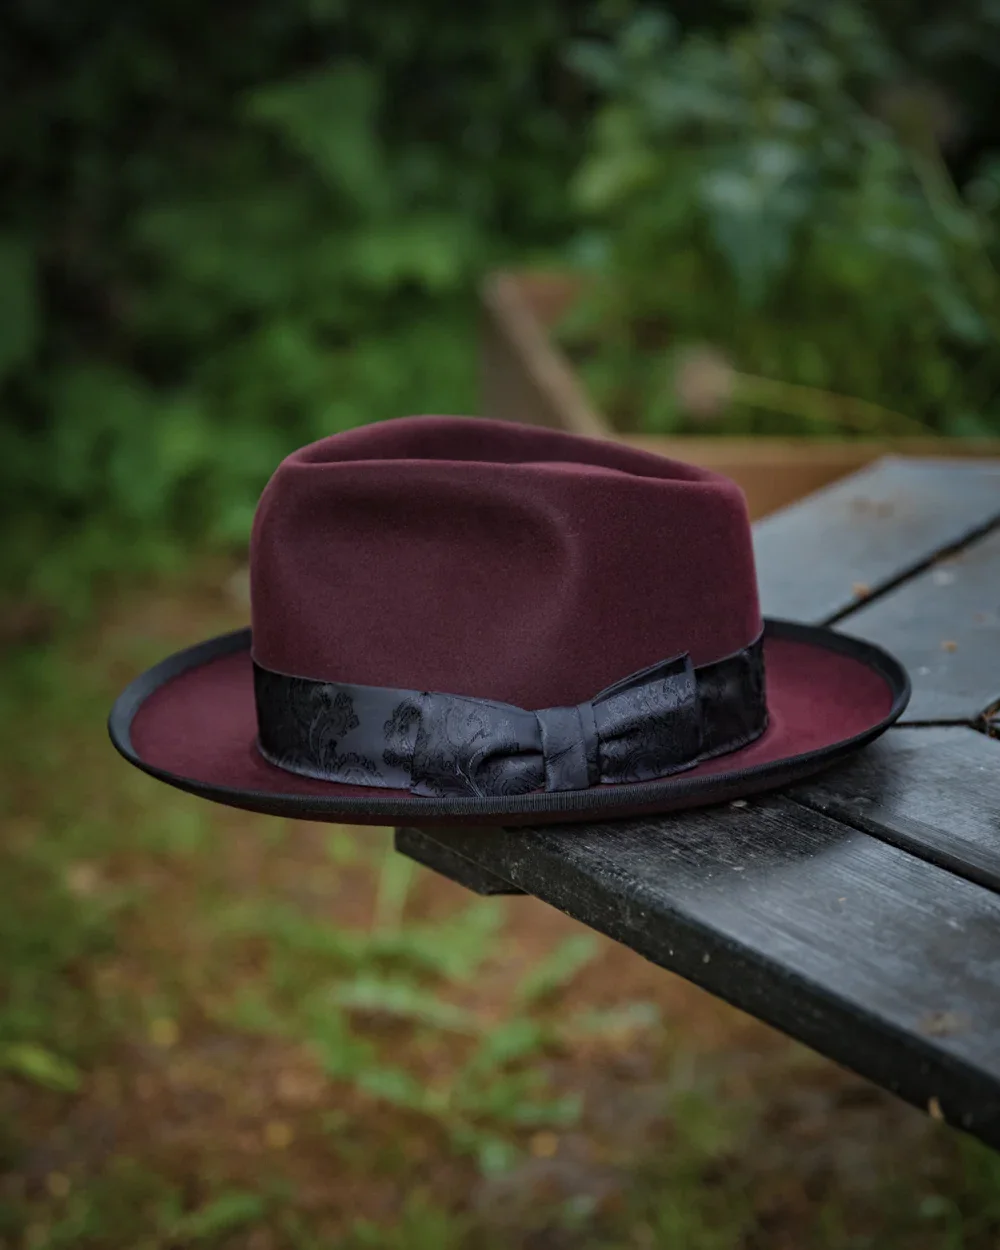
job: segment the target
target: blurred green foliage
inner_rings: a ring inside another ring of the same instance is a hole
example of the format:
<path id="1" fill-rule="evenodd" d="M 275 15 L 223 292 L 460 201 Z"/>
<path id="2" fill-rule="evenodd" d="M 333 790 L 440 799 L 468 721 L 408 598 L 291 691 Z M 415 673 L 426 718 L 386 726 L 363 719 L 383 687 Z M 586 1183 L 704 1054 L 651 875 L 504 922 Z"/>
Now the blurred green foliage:
<path id="1" fill-rule="evenodd" d="M 251 0 L 237 8 L 182 1 L 135 6 L 120 0 L 10 0 L 0 15 L 0 69 L 5 91 L 0 153 L 6 195 L 0 210 L 0 602 L 15 598 L 79 609 L 105 574 L 162 566 L 195 540 L 201 549 L 243 545 L 258 492 L 282 455 L 304 442 L 363 422 L 423 411 L 476 409 L 475 284 L 491 264 L 587 256 L 610 280 L 599 309 L 601 349 L 587 364 L 596 395 L 625 421 L 667 431 L 680 423 L 663 342 L 711 341 L 745 374 L 851 394 L 955 434 L 997 429 L 999 290 L 992 264 L 1000 163 L 979 158 L 1000 146 L 1000 6 L 996 0 L 934 0 L 918 12 L 900 0 L 812 5 L 802 0 L 680 0 L 648 10 L 637 0 L 540 0 L 533 4 L 353 4 L 345 0 Z M 736 405 L 722 429 L 836 427 L 829 406 L 807 417 L 771 390 L 769 415 Z"/>
<path id="2" fill-rule="evenodd" d="M 577 43 L 570 63 L 600 92 L 594 142 L 575 179 L 575 198 L 594 224 L 585 255 L 603 278 L 566 328 L 568 342 L 597 345 L 585 366 L 597 398 L 625 424 L 663 432 L 685 427 L 685 381 L 676 382 L 679 360 L 688 390 L 713 383 L 687 354 L 664 354 L 664 344 L 711 343 L 735 371 L 717 398 L 736 400 L 722 424 L 729 431 L 834 433 L 845 426 L 877 433 L 913 432 L 915 422 L 952 436 L 1000 433 L 1000 281 L 996 272 L 1000 156 L 982 151 L 959 192 L 943 154 L 961 138 L 966 101 L 936 84 L 951 81 L 977 39 L 979 68 L 1000 63 L 1000 6 L 989 1 L 900 26 L 894 6 L 839 0 L 758 0 L 741 8 L 740 20 L 716 32 L 683 30 L 662 8 L 640 10 L 622 23 L 614 40 Z M 867 402 L 839 404 L 838 394 Z"/>
<path id="3" fill-rule="evenodd" d="M 475 404 L 474 282 L 482 270 L 512 247 L 544 246 L 567 227 L 564 183 L 580 150 L 580 95 L 557 57 L 574 6 L 554 2 L 512 8 L 494 1 L 463 12 L 438 3 L 359 5 L 340 0 L 253 0 L 234 9 L 181 0 L 142 7 L 104 0 L 69 7 L 44 0 L 12 0 L 0 17 L 0 67 L 5 93 L 0 148 L 6 194 L 0 216 L 0 377 L 4 418 L 0 432 L 0 520 L 6 584 L 65 603 L 97 573 L 149 562 L 180 536 L 205 544 L 245 540 L 256 496 L 281 456 L 307 441 L 363 422 L 421 411 L 470 411 Z"/>

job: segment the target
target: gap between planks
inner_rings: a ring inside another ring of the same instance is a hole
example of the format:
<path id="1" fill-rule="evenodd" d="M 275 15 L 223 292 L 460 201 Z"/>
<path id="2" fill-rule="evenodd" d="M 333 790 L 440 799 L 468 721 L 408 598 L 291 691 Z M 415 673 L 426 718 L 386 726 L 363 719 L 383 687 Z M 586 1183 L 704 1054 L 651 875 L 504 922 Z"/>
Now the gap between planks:
<path id="1" fill-rule="evenodd" d="M 874 604 L 899 587 L 940 562 L 954 556 L 987 537 L 995 530 L 1000 529 L 1000 516 L 993 516 L 981 526 L 965 535 L 958 541 L 934 551 L 919 563 L 915 564 L 849 605 L 835 612 L 820 622 L 823 626 L 830 627 L 839 624 L 860 610 Z M 908 722 L 909 727 L 919 724 L 968 724 L 968 721 L 940 721 L 936 722 Z"/>

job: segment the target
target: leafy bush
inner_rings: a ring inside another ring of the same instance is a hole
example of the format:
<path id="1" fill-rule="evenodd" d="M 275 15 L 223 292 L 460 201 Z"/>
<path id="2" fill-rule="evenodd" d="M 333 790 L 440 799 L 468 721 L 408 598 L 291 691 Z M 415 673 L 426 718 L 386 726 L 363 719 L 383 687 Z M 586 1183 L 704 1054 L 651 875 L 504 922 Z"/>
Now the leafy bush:
<path id="1" fill-rule="evenodd" d="M 887 407 L 954 433 L 996 427 L 998 286 L 989 263 L 1000 167 L 983 164 L 958 199 L 927 136 L 961 131 L 957 166 L 972 166 L 1000 111 L 1000 23 L 995 0 L 934 0 L 914 22 L 911 6 L 878 0 L 879 29 L 850 3 L 763 2 L 752 20 L 728 0 L 673 0 L 670 17 L 637 9 L 636 0 L 542 0 L 534 5 L 351 4 L 344 0 L 250 0 L 237 8 L 177 0 L 135 6 L 120 0 L 9 0 L 0 14 L 0 65 L 5 91 L 0 150 L 6 195 L 0 210 L 0 594 L 78 607 L 100 573 L 149 567 L 195 541 L 201 549 L 244 543 L 257 493 L 279 458 L 300 443 L 363 422 L 419 411 L 466 411 L 475 408 L 475 281 L 493 263 L 563 252 L 585 210 L 613 281 L 599 309 L 602 349 L 589 364 L 598 394 L 626 420 L 665 430 L 680 420 L 662 350 L 664 340 L 708 340 L 733 358 L 708 360 L 711 385 L 740 391 L 730 427 L 774 429 L 842 425 L 845 406 L 822 399 L 826 388 L 855 395 L 851 419 L 885 423 Z M 909 89 L 914 72 L 942 84 L 938 95 Z"/>
<path id="2" fill-rule="evenodd" d="M 358 423 L 421 411 L 470 411 L 475 403 L 474 282 L 488 264 L 524 242 L 543 247 L 566 228 L 565 182 L 578 152 L 580 98 L 556 54 L 577 18 L 558 0 L 513 11 L 494 1 L 462 15 L 442 3 L 355 5 L 337 0 L 254 0 L 235 9 L 180 0 L 143 7 L 101 0 L 67 8 L 44 0 L 12 0 L 0 18 L 0 66 L 6 90 L 0 145 L 8 192 L 0 217 L 0 386 L 5 417 L 0 434 L 0 520 L 5 584 L 64 602 L 100 571 L 147 563 L 186 535 L 203 545 L 244 540 L 258 492 L 279 458 L 299 444 Z"/>
<path id="3" fill-rule="evenodd" d="M 593 222 L 588 254 L 601 279 L 566 331 L 570 343 L 595 345 L 585 367 L 600 401 L 625 424 L 662 431 L 680 428 L 731 398 L 735 403 L 722 427 L 730 430 L 919 432 L 920 425 L 954 435 L 1000 432 L 1000 284 L 994 266 L 1000 198 L 1000 159 L 986 159 L 960 196 L 940 153 L 949 123 L 949 99 L 913 78 L 913 66 L 860 5 L 844 0 L 822 5 L 791 0 L 756 4 L 751 17 L 719 33 L 682 32 L 659 10 L 643 11 L 624 23 L 615 41 L 577 44 L 571 63 L 601 94 L 590 150 L 575 180 L 576 198 Z M 1000 9 L 984 4 L 979 24 L 1000 38 Z M 713 345 L 696 356 L 663 349 L 687 343 Z"/>

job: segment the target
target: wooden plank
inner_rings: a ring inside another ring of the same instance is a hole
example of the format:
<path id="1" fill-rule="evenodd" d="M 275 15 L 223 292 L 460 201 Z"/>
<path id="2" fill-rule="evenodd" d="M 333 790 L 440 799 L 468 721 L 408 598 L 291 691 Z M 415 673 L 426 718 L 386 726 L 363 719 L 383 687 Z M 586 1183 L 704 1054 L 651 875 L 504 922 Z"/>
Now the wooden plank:
<path id="1" fill-rule="evenodd" d="M 1000 465 L 954 461 L 919 461 L 889 457 L 763 520 L 754 527 L 754 540 L 763 609 L 767 615 L 828 624 L 857 607 L 859 591 L 874 596 L 897 584 L 944 551 L 967 542 L 1000 520 Z"/>
<path id="2" fill-rule="evenodd" d="M 550 344 L 547 333 L 536 315 L 535 306 L 539 304 L 548 316 L 571 301 L 575 285 L 558 275 L 538 275 L 530 288 L 535 299 L 525 298 L 525 289 L 514 275 L 500 273 L 487 276 L 481 291 L 483 315 L 480 361 L 481 413 L 487 417 L 557 428 L 592 437 L 612 437 L 611 427 L 592 406 L 568 360 Z"/>
<path id="3" fill-rule="evenodd" d="M 480 412 L 494 418 L 553 427 L 597 437 L 617 438 L 680 460 L 716 469 L 737 481 L 746 494 L 752 518 L 759 518 L 885 455 L 1000 457 L 1000 439 L 962 440 L 931 437 L 835 440 L 811 438 L 661 436 L 621 432 L 592 402 L 573 363 L 552 332 L 585 290 L 588 281 L 580 274 L 564 270 L 529 270 L 489 273 L 482 286 Z"/>
<path id="4" fill-rule="evenodd" d="M 411 827 L 395 828 L 394 842 L 396 850 L 423 865 L 436 871 L 476 893 L 485 896 L 524 894 L 521 889 L 485 870 L 464 856 L 445 846 L 419 829 Z"/>
<path id="5" fill-rule="evenodd" d="M 914 1103 L 1000 1147 L 1000 896 L 896 848 L 780 796 L 733 808 L 699 811 L 668 819 L 539 829 L 475 831 L 426 830 L 427 836 L 666 968 L 680 974 Z"/>
<path id="6" fill-rule="evenodd" d="M 718 437 L 620 435 L 621 441 L 644 450 L 713 470 L 737 482 L 746 497 L 751 519 L 755 521 L 792 504 L 836 481 L 860 470 L 891 451 L 890 444 L 861 441 L 845 442 L 803 438 L 799 439 Z"/>
<path id="7" fill-rule="evenodd" d="M 1000 741 L 962 726 L 895 729 L 862 752 L 785 793 L 811 808 L 892 843 L 979 884 L 1000 892 Z"/>
<path id="8" fill-rule="evenodd" d="M 860 606 L 838 624 L 844 631 L 877 642 L 893 652 L 907 666 L 913 686 L 913 697 L 900 723 L 973 722 L 1000 698 L 1000 528 L 927 569 L 874 602 Z"/>
<path id="9" fill-rule="evenodd" d="M 734 479 L 745 493 L 751 517 L 755 521 L 887 456 L 922 457 L 1000 458 L 1000 440 L 885 439 L 881 441 L 862 439 L 848 441 L 811 438 L 743 437 L 717 436 L 709 438 L 688 435 L 666 436 L 621 434 L 620 439 L 627 444 L 671 458 L 706 467 Z"/>

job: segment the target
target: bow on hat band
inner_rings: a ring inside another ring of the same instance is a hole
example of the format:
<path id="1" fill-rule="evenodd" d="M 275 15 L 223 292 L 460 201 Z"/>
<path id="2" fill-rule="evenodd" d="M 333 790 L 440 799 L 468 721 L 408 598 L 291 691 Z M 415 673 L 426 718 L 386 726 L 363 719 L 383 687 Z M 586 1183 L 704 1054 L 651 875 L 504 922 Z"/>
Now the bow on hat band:
<path id="1" fill-rule="evenodd" d="M 695 668 L 687 654 L 664 660 L 617 682 L 582 704 L 533 711 L 481 698 L 320 681 L 274 672 L 254 663 L 259 752 L 271 763 L 287 771 L 326 781 L 411 791 L 418 796 L 505 796 L 537 791 L 579 790 L 595 785 L 653 780 L 690 768 L 703 760 L 739 749 L 759 736 L 767 726 L 762 637 L 748 647 L 721 660 Z"/>

